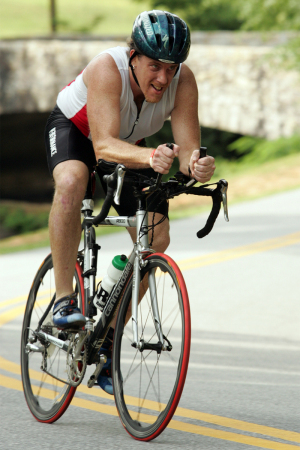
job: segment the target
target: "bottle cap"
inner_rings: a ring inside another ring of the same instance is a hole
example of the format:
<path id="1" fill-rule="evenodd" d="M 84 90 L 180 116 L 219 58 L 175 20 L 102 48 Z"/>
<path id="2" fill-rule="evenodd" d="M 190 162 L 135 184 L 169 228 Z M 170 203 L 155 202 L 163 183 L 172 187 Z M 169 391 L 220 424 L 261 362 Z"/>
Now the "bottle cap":
<path id="1" fill-rule="evenodd" d="M 128 261 L 128 258 L 125 256 L 127 255 L 118 255 L 114 257 L 112 261 L 113 266 L 117 269 L 123 271 Z"/>

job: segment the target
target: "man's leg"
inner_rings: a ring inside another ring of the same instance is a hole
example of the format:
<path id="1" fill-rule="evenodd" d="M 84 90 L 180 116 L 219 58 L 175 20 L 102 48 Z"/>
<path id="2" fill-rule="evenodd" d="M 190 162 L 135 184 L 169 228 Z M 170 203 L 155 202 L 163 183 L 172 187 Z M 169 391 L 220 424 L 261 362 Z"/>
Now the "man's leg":
<path id="1" fill-rule="evenodd" d="M 49 218 L 49 231 L 51 248 L 53 260 L 56 289 L 56 305 L 60 299 L 70 296 L 73 292 L 73 279 L 78 248 L 81 236 L 81 225 L 80 214 L 81 204 L 85 194 L 88 181 L 89 174 L 87 166 L 80 161 L 74 160 L 69 160 L 61 163 L 56 166 L 53 172 L 55 184 L 55 192 L 52 206 Z M 58 325 L 67 326 L 67 321 L 72 325 L 83 322 L 83 318 L 82 314 L 74 315 L 74 313 L 79 313 L 76 303 L 72 303 L 71 298 L 67 315 L 66 305 L 62 315 L 57 306 L 54 310 L 55 317 L 53 322 Z M 64 317 L 69 315 L 72 314 L 72 319 Z"/>

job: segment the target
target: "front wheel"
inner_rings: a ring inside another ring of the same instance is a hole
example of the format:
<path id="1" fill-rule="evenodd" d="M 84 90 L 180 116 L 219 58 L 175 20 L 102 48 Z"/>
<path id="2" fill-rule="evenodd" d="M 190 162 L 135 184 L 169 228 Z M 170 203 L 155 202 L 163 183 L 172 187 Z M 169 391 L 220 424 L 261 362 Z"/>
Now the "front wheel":
<path id="1" fill-rule="evenodd" d="M 46 333 L 64 340 L 67 346 L 75 336 L 64 332 L 60 335 L 58 330 L 52 323 L 52 311 L 55 298 L 55 289 L 52 257 L 50 254 L 43 262 L 38 271 L 31 287 L 25 311 L 21 339 L 21 370 L 24 393 L 29 408 L 34 417 L 40 422 L 51 423 L 57 420 L 65 411 L 69 405 L 76 391 L 76 387 L 70 385 L 68 381 L 67 353 L 55 345 L 47 343 L 44 345 L 35 337 L 34 332 L 39 331 Z M 81 266 L 77 261 L 74 275 L 73 284 L 74 291 L 78 293 L 78 305 L 84 315 L 84 292 Z"/>
<path id="2" fill-rule="evenodd" d="M 183 277 L 176 263 L 170 258 L 163 254 L 153 254 L 146 259 L 147 265 L 141 270 L 140 297 L 138 309 L 138 342 L 143 343 L 144 349 L 140 350 L 132 346 L 132 323 L 131 304 L 132 282 L 131 278 L 124 292 L 119 311 L 114 335 L 113 356 L 113 384 L 116 405 L 122 422 L 127 432 L 137 440 L 148 441 L 156 437 L 165 429 L 172 417 L 179 402 L 184 385 L 188 366 L 191 334 L 190 313 L 188 295 Z M 165 349 L 160 351 L 158 347 L 150 346 L 158 343 L 158 337 L 155 326 L 148 283 L 148 278 L 150 271 L 154 276 L 159 314 L 164 339 Z"/>

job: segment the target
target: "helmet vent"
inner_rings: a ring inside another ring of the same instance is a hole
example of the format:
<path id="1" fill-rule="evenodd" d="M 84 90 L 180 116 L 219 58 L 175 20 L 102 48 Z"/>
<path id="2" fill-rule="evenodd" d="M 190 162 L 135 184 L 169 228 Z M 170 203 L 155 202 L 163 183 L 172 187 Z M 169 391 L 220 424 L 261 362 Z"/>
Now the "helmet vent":
<path id="1" fill-rule="evenodd" d="M 174 43 L 174 38 L 175 37 L 171 36 L 169 38 L 169 51 L 172 51 Z M 182 48 L 183 47 L 181 47 L 180 52 Z"/>
<path id="2" fill-rule="evenodd" d="M 180 44 L 180 46 L 178 52 L 180 54 L 185 44 L 185 42 L 183 39 Z"/>
<path id="3" fill-rule="evenodd" d="M 166 14 L 167 19 L 169 24 L 173 25 L 174 24 L 174 20 L 172 16 L 168 14 Z"/>
<path id="4" fill-rule="evenodd" d="M 157 19 L 155 15 L 149 14 L 149 17 L 152 23 L 156 23 L 157 21 Z"/>
<path id="5" fill-rule="evenodd" d="M 157 34 L 155 34 L 157 42 L 158 47 L 161 48 L 161 35 Z"/>

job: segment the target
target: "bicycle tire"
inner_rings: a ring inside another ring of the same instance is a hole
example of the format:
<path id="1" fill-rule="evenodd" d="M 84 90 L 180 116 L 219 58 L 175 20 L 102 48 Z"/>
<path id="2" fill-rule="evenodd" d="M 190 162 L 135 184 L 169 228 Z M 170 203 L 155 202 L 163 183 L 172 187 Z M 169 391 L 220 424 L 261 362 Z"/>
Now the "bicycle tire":
<path id="1" fill-rule="evenodd" d="M 66 410 L 70 403 L 76 391 L 76 387 L 72 386 L 66 382 L 66 353 L 61 350 L 52 344 L 48 347 L 46 358 L 48 373 L 42 371 L 41 366 L 45 354 L 37 352 L 26 353 L 25 349 L 29 339 L 32 334 L 30 330 L 36 330 L 39 322 L 45 313 L 46 315 L 42 323 L 42 330 L 57 336 L 58 332 L 57 328 L 53 326 L 52 317 L 52 308 L 49 304 L 54 299 L 55 290 L 52 255 L 50 254 L 43 262 L 37 272 L 30 290 L 26 306 L 23 323 L 21 338 L 21 371 L 24 394 L 28 407 L 33 415 L 39 422 L 48 423 L 52 423 L 59 419 Z M 75 269 L 73 286 L 78 294 L 78 304 L 84 315 L 84 291 L 82 274 L 82 270 L 80 265 L 77 261 Z M 65 383 L 59 382 L 57 378 L 65 380 Z"/>
<path id="2" fill-rule="evenodd" d="M 141 352 L 131 346 L 132 340 L 131 320 L 128 320 L 131 315 L 131 295 L 133 279 L 132 275 L 125 289 L 118 314 L 114 336 L 113 347 L 112 374 L 115 400 L 117 409 L 122 423 L 127 432 L 135 439 L 143 441 L 149 441 L 157 437 L 166 427 L 174 414 L 182 393 L 187 373 L 190 349 L 191 331 L 191 324 L 189 302 L 186 286 L 182 274 L 174 261 L 166 255 L 156 253 L 146 258 L 147 264 L 141 271 L 141 287 L 142 291 L 145 277 L 150 270 L 154 269 L 159 311 L 163 334 L 168 340 L 172 347 L 172 351 L 162 351 L 160 354 L 152 350 L 145 350 Z M 138 340 L 143 339 L 148 343 L 157 343 L 158 339 L 156 334 L 148 288 L 139 303 L 138 326 L 139 333 Z M 157 379 L 158 387 L 154 386 Z"/>

